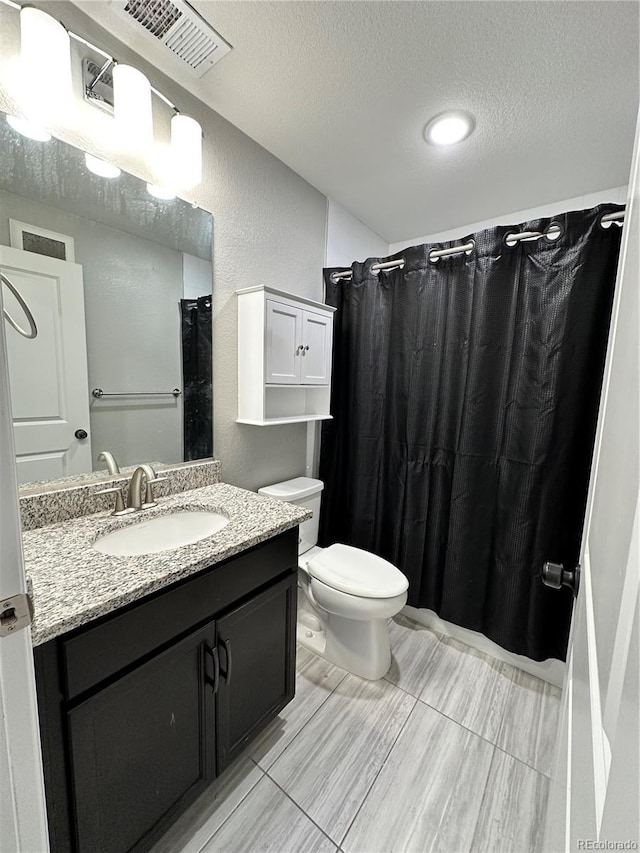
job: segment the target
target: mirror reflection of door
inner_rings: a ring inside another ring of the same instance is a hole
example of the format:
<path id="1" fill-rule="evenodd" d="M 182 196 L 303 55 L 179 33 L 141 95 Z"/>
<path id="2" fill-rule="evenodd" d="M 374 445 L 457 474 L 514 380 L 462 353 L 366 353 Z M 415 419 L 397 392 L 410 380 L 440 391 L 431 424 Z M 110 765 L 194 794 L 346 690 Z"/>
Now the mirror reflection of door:
<path id="1" fill-rule="evenodd" d="M 10 327 L 6 330 L 18 477 L 20 483 L 49 479 L 92 471 L 89 419 L 87 365 L 82 268 L 78 264 L 0 245 L 0 269 L 12 282 L 26 301 L 36 320 L 39 332 L 35 340 L 27 340 Z M 22 312 L 15 298 L 6 288 L 3 297 L 4 305 L 13 317 L 19 318 Z"/>

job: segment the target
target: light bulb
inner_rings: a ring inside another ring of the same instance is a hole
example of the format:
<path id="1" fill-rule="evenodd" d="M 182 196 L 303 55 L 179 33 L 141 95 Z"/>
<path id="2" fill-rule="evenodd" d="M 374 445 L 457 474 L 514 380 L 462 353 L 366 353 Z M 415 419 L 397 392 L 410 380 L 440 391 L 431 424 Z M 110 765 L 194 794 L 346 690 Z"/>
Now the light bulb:
<path id="1" fill-rule="evenodd" d="M 51 140 L 51 134 L 38 124 L 21 117 L 11 115 L 7 115 L 7 122 L 15 131 L 28 138 L 36 141 L 45 142 Z"/>
<path id="2" fill-rule="evenodd" d="M 21 44 L 20 58 L 22 99 L 22 104 L 26 117 L 37 123 L 54 120 L 59 122 L 70 105 L 72 88 L 70 46 L 69 34 L 62 24 L 46 13 L 36 8 L 25 6 L 20 10 Z"/>
<path id="3" fill-rule="evenodd" d="M 88 169 L 93 173 L 101 177 L 112 179 L 120 176 L 121 172 L 120 168 L 112 164 L 94 156 L 88 153 L 85 153 L 85 162 Z"/>
<path id="4" fill-rule="evenodd" d="M 156 198 L 162 200 L 171 200 L 175 199 L 176 195 L 174 190 L 167 187 L 148 183 L 147 186 L 147 191 Z"/>
<path id="5" fill-rule="evenodd" d="M 114 115 L 118 128 L 121 140 L 126 147 L 137 149 L 147 149 L 153 142 L 153 130 L 151 88 L 150 84 L 145 75 L 133 67 L 117 63 L 113 69 L 114 103 Z"/>
<path id="6" fill-rule="evenodd" d="M 438 146 L 456 144 L 469 136 L 473 130 L 475 125 L 473 117 L 462 111 L 451 111 L 435 117 L 429 121 L 425 128 L 424 134 L 427 142 Z"/>
<path id="7" fill-rule="evenodd" d="M 192 187 L 201 183 L 202 177 L 202 128 L 196 120 L 186 115 L 176 114 L 171 121 L 171 133 L 170 160 L 173 177 L 177 186 L 184 187 Z"/>

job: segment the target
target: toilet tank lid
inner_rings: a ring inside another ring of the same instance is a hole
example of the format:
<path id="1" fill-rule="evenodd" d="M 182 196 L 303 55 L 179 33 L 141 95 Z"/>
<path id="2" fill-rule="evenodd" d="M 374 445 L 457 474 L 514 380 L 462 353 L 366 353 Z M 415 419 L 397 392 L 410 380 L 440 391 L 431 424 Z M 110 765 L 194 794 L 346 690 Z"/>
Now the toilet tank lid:
<path id="1" fill-rule="evenodd" d="M 324 485 L 321 480 L 304 477 L 300 477 L 266 486 L 258 489 L 258 494 L 276 498 L 286 501 L 292 501 L 301 499 L 319 493 L 323 490 Z"/>

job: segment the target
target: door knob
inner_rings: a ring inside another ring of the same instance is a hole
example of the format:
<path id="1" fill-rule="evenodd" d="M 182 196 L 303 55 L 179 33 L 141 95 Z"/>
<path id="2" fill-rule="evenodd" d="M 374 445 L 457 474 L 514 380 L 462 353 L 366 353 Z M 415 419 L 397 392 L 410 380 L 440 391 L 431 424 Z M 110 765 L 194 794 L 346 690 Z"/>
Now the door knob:
<path id="1" fill-rule="evenodd" d="M 572 590 L 574 597 L 576 597 L 578 593 L 580 581 L 580 566 L 577 564 L 574 570 L 566 570 L 562 564 L 551 562 L 545 562 L 542 571 L 542 580 L 545 585 L 554 589 L 561 589 L 564 585 Z"/>
<path id="2" fill-rule="evenodd" d="M 82 440 L 87 438 L 88 434 L 86 430 L 82 429 L 77 429 L 74 434 L 77 439 Z"/>

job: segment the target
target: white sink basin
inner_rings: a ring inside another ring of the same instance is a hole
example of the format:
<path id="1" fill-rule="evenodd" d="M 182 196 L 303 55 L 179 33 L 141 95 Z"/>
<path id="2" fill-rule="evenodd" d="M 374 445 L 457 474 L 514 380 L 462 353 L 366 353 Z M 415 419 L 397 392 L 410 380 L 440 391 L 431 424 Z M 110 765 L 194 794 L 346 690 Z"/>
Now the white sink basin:
<path id="1" fill-rule="evenodd" d="M 144 520 L 102 536 L 93 544 L 93 548 L 103 553 L 114 556 L 132 556 L 157 553 L 191 544 L 212 535 L 227 525 L 230 519 L 220 513 L 208 511 L 180 511 Z"/>

